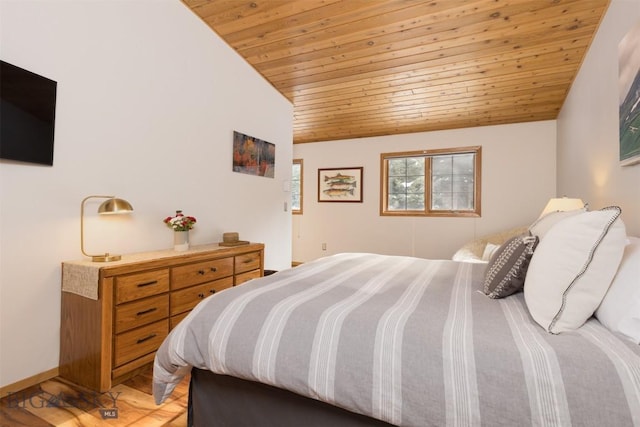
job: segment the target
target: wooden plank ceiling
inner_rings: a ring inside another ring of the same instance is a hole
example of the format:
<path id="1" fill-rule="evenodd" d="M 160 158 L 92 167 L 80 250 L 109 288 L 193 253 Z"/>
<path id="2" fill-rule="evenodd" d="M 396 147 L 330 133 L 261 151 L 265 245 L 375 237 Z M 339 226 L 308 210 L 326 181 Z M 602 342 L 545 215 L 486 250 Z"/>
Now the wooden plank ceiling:
<path id="1" fill-rule="evenodd" d="M 183 2 L 244 58 L 294 105 L 294 143 L 300 143 L 551 119 L 556 118 L 610 0 L 184 0 Z"/>

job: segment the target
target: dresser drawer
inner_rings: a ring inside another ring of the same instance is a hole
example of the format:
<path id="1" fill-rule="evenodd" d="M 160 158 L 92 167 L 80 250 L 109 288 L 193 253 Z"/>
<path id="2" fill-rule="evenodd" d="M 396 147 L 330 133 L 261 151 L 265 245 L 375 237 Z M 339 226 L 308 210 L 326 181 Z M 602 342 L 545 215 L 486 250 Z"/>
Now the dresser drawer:
<path id="1" fill-rule="evenodd" d="M 233 275 L 233 257 L 219 259 L 171 268 L 171 289 L 179 289 L 194 285 L 203 283 Z"/>
<path id="2" fill-rule="evenodd" d="M 156 321 L 166 318 L 169 314 L 169 294 L 164 294 L 155 296 L 116 306 L 115 317 L 115 333 L 119 333 L 139 327 L 147 324 Z"/>
<path id="3" fill-rule="evenodd" d="M 233 277 L 228 277 L 226 278 L 187 288 L 172 292 L 170 298 L 171 316 L 190 310 L 205 298 L 217 292 L 233 286 Z"/>
<path id="4" fill-rule="evenodd" d="M 113 366 L 117 367 L 145 355 L 156 351 L 168 334 L 168 318 L 115 336 L 114 359 Z"/>
<path id="5" fill-rule="evenodd" d="M 256 278 L 261 277 L 261 274 L 259 269 L 235 275 L 235 285 L 239 285 L 249 280 Z"/>
<path id="6" fill-rule="evenodd" d="M 118 276 L 115 277 L 115 302 L 118 304 L 169 291 L 169 269 L 163 269 L 128 275 Z"/>
<path id="7" fill-rule="evenodd" d="M 261 260 L 260 252 L 253 252 L 245 254 L 239 255 L 235 257 L 235 274 L 242 273 L 260 268 Z"/>

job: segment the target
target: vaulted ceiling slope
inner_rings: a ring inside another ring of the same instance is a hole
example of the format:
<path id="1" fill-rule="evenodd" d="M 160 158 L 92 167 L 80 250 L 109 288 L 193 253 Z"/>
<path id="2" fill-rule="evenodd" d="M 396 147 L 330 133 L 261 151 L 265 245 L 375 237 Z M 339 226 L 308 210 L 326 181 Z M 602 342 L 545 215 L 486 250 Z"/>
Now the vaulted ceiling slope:
<path id="1" fill-rule="evenodd" d="M 552 119 L 556 118 L 608 5 L 608 0 L 184 0 L 186 5 L 232 47 L 294 105 L 294 143 L 299 143 Z"/>

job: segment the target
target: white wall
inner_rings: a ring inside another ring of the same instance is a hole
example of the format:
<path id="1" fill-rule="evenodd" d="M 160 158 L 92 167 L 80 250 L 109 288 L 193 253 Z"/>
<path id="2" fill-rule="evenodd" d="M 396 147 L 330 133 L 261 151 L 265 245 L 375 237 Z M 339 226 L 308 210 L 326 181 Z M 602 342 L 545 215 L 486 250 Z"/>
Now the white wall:
<path id="1" fill-rule="evenodd" d="M 624 167 L 619 166 L 619 126 L 618 45 L 620 41 L 634 25 L 640 24 L 640 0 L 613 0 L 610 5 L 557 120 L 558 136 L 558 146 L 557 195 L 565 194 L 581 198 L 590 204 L 591 210 L 610 205 L 619 205 L 623 211 L 622 217 L 630 235 L 640 236 L 640 164 Z"/>
<path id="2" fill-rule="evenodd" d="M 79 243 L 79 204 L 89 194 L 115 194 L 130 201 L 136 210 L 130 218 L 88 219 L 87 251 L 125 253 L 172 247 L 172 233 L 161 221 L 179 208 L 199 219 L 191 235 L 194 244 L 220 241 L 223 231 L 238 231 L 241 238 L 266 243 L 266 268 L 280 269 L 291 265 L 291 216 L 282 206 L 291 196 L 283 191 L 283 182 L 291 178 L 292 106 L 178 0 L 82 1 L 1 0 L 0 5 L 1 59 L 58 81 L 54 167 L 44 167 L 0 160 L 0 387 L 58 366 L 60 299 L 60 261 L 81 258 Z M 237 130 L 276 144 L 276 179 L 231 173 L 232 130 Z M 87 206 L 93 213 L 99 202 Z"/>
<path id="3" fill-rule="evenodd" d="M 433 258 L 450 258 L 455 250 L 474 237 L 530 223 L 537 217 L 550 197 L 554 196 L 556 187 L 555 174 L 556 129 L 553 121 L 463 129 L 294 145 L 294 158 L 304 159 L 304 203 L 302 215 L 293 215 L 293 260 L 306 261 L 338 252 L 359 251 Z M 467 146 L 482 145 L 482 218 L 470 218 L 380 217 L 379 212 L 380 188 L 380 153 Z M 363 203 L 317 203 L 317 168 L 354 167 L 364 166 Z M 322 243 L 327 243 L 327 251 L 322 251 Z"/>

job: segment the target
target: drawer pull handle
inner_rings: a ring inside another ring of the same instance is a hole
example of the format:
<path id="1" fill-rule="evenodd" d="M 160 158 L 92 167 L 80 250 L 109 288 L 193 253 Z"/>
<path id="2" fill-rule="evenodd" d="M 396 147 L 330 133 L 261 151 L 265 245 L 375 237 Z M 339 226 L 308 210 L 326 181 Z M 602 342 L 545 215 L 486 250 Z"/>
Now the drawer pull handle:
<path id="1" fill-rule="evenodd" d="M 199 269 L 198 274 L 203 275 L 205 274 L 205 271 L 204 270 L 200 270 Z"/>
<path id="2" fill-rule="evenodd" d="M 158 335 L 154 333 L 144 338 L 139 339 L 137 340 L 137 344 L 140 344 L 153 338 L 157 336 Z"/>
<path id="3" fill-rule="evenodd" d="M 144 287 L 156 284 L 159 282 L 156 280 L 153 281 L 145 282 L 137 284 L 137 287 Z"/>
<path id="4" fill-rule="evenodd" d="M 202 293 L 200 293 L 199 292 L 198 297 L 202 299 L 203 298 L 206 296 Z"/>
<path id="5" fill-rule="evenodd" d="M 216 272 L 217 270 L 217 268 L 215 267 L 211 267 L 210 270 L 212 272 Z"/>
<path id="6" fill-rule="evenodd" d="M 211 289 L 209 292 L 212 294 L 215 294 L 216 292 L 216 290 L 215 289 Z"/>
<path id="7" fill-rule="evenodd" d="M 152 308 L 135 313 L 137 314 L 135 315 L 139 316 L 153 312 L 157 310 L 157 309 L 158 308 L 154 307 Z"/>

